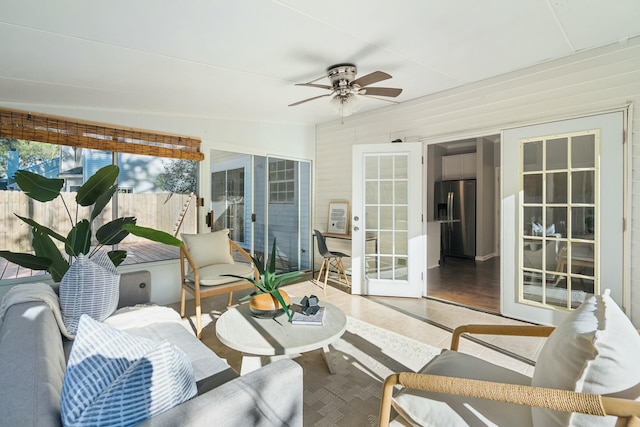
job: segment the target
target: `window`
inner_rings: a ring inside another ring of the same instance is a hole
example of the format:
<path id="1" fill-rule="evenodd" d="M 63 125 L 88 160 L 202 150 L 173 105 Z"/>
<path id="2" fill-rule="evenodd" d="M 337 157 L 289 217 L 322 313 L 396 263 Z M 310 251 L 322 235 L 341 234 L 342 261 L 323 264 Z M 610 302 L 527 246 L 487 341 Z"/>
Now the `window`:
<path id="1" fill-rule="evenodd" d="M 294 203 L 295 199 L 295 162 L 291 160 L 277 160 L 269 163 L 269 197 L 270 203 Z"/>
<path id="2" fill-rule="evenodd" d="M 69 215 L 62 203 L 41 204 L 30 199 L 16 186 L 13 175 L 17 169 L 25 169 L 52 178 L 60 178 L 65 180 L 61 195 L 75 215 L 75 192 L 95 171 L 114 161 L 114 153 L 91 149 L 5 138 L 0 138 L 0 173 L 7 179 L 7 191 L 0 191 L 0 205 L 9 207 L 0 219 L 3 229 L 0 235 L 0 244 L 4 249 L 16 252 L 28 252 L 32 250 L 30 231 L 13 213 L 29 218 L 60 233 L 66 234 L 70 228 Z M 118 180 L 118 192 L 94 222 L 94 230 L 116 217 L 131 216 L 136 217 L 138 225 L 159 229 L 171 234 L 180 233 L 195 233 L 197 225 L 195 195 L 198 162 L 181 159 L 168 159 L 138 154 L 116 153 L 115 158 L 120 169 Z M 129 252 L 124 264 L 132 264 L 178 258 L 179 252 L 176 248 L 130 235 L 118 247 Z M 0 280 L 45 274 L 41 271 L 31 271 L 7 262 L 0 257 Z M 118 201 L 115 214 L 113 206 L 114 201 Z M 80 218 L 86 217 L 85 213 L 81 209 Z"/>
<path id="3" fill-rule="evenodd" d="M 520 236 L 522 251 L 521 276 L 522 283 L 520 295 L 521 301 L 555 307 L 574 308 L 581 302 L 583 293 L 600 293 L 597 277 L 598 261 L 597 245 L 598 239 L 598 219 L 595 214 L 599 199 L 599 169 L 597 163 L 600 140 L 599 130 L 521 140 L 521 219 Z"/>

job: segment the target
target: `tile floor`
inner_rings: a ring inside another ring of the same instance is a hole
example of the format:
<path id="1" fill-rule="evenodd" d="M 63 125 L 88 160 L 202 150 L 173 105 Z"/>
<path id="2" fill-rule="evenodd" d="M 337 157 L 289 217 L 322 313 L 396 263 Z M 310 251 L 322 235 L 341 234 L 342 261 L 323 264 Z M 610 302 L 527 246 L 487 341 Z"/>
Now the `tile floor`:
<path id="1" fill-rule="evenodd" d="M 328 285 L 325 296 L 322 289 L 322 284 L 318 285 L 310 280 L 286 287 L 286 291 L 291 295 L 299 296 L 315 294 L 321 299 L 340 307 L 347 315 L 427 344 L 442 348 L 449 348 L 452 330 L 459 325 L 472 323 L 491 324 L 518 324 L 523 323 L 514 320 L 437 301 L 423 298 L 418 299 L 383 297 L 367 297 L 352 295 Z M 476 336 L 476 340 L 462 339 L 460 350 L 530 376 L 533 374 L 533 364 L 537 357 L 544 342 L 544 338 L 518 337 Z M 220 305 L 209 298 L 203 301 L 203 323 L 205 327 L 212 319 L 205 313 L 212 313 L 207 307 L 212 304 Z M 187 307 L 187 315 L 194 314 L 193 301 Z M 234 300 L 248 292 L 234 294 Z M 512 353 L 515 358 L 504 353 Z M 179 303 L 174 307 L 179 309 Z"/>

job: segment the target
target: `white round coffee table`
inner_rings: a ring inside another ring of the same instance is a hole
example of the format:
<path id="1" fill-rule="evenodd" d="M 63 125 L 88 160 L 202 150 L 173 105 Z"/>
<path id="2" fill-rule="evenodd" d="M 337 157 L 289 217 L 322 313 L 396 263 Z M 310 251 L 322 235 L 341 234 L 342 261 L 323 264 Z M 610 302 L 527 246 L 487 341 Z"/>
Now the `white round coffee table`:
<path id="1" fill-rule="evenodd" d="M 321 301 L 318 305 L 326 307 L 323 326 L 305 325 L 293 325 L 289 323 L 286 314 L 273 319 L 264 319 L 253 317 L 249 310 L 249 303 L 243 304 L 225 311 L 215 324 L 217 337 L 223 344 L 242 353 L 242 359 L 241 376 L 258 368 L 263 365 L 263 356 L 267 356 L 271 360 L 280 357 L 290 357 L 302 353 L 322 348 L 324 358 L 330 373 L 334 373 L 329 354 L 329 345 L 341 336 L 346 331 L 346 316 L 338 307 Z M 291 297 L 292 301 L 299 301 L 299 298 Z"/>

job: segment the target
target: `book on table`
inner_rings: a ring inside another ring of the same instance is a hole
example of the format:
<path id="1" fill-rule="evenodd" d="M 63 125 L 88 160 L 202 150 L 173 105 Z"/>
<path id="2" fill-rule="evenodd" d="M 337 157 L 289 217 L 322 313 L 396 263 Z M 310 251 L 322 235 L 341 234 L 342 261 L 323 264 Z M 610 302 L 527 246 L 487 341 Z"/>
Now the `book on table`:
<path id="1" fill-rule="evenodd" d="M 312 315 L 306 315 L 299 311 L 294 312 L 292 318 L 292 325 L 312 325 L 319 326 L 323 325 L 325 309 L 325 307 L 320 307 L 316 313 Z"/>

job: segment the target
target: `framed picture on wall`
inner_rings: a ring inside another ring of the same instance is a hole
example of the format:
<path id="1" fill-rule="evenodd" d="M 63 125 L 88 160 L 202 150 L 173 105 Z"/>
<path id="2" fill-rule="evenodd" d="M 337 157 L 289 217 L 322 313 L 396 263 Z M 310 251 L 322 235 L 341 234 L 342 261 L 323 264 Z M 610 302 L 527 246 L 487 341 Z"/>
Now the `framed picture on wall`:
<path id="1" fill-rule="evenodd" d="M 348 222 L 349 222 L 349 202 L 329 202 L 329 212 L 328 231 L 329 233 L 346 235 L 349 234 Z"/>

